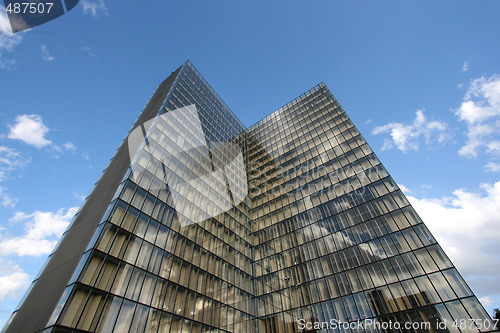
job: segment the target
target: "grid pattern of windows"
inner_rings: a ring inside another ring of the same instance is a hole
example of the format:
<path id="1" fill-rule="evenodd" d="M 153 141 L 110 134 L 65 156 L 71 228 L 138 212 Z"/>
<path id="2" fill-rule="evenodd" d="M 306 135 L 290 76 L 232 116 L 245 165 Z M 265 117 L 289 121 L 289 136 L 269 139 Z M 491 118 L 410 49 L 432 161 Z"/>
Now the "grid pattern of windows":
<path id="1" fill-rule="evenodd" d="M 144 141 L 99 225 L 44 332 L 299 332 L 297 321 L 314 322 L 371 320 L 375 322 L 433 322 L 429 332 L 438 332 L 437 323 L 463 319 L 487 320 L 488 316 L 473 294 L 354 125 L 325 85 L 320 84 L 247 129 L 188 61 L 180 71 L 158 115 L 147 130 Z M 220 180 L 198 183 L 212 193 L 208 199 L 193 192 L 186 194 L 181 208 L 174 195 L 176 184 L 215 173 L 240 153 L 244 157 L 246 179 L 228 167 Z M 218 207 L 232 207 L 200 221 L 182 222 L 193 217 L 185 215 L 202 202 Z M 197 124 L 188 117 L 167 121 L 162 116 L 194 105 L 203 133 L 197 133 Z M 487 332 L 473 325 L 463 329 L 450 327 L 445 332 Z M 215 149 L 220 142 L 231 143 L 229 150 Z M 356 331 L 379 332 L 377 328 L 366 327 Z M 235 200 L 242 192 L 249 192 L 242 200 Z M 166 172 L 175 173 L 176 178 L 165 178 Z M 325 332 L 347 332 L 329 327 Z M 195 144 L 203 141 L 207 147 Z"/>
<path id="2" fill-rule="evenodd" d="M 439 322 L 474 318 L 486 321 L 488 317 L 479 303 L 373 152 L 325 85 L 320 84 L 250 128 L 248 148 L 250 195 L 252 203 L 251 218 L 254 241 L 255 289 L 258 332 L 297 332 L 297 319 L 304 319 L 306 323 L 327 322 L 331 319 L 346 322 L 370 320 L 374 322 L 430 322 L 434 324 L 430 331 L 438 331 Z M 461 329 L 465 332 L 479 332 L 480 325 Z M 377 330 L 366 326 L 365 331 Z"/>
<path id="3" fill-rule="evenodd" d="M 226 212 L 198 223 L 184 224 L 180 222 L 179 207 L 175 207 L 169 185 L 165 185 L 165 171 L 183 168 L 184 173 L 176 172 L 181 178 L 188 179 L 201 174 L 209 174 L 218 163 L 214 154 L 204 154 L 203 148 L 192 149 L 202 138 L 183 134 L 194 132 L 195 125 L 185 118 L 179 119 L 173 124 L 168 124 L 158 116 L 147 133 L 147 143 L 137 153 L 129 172 L 120 186 L 89 247 L 67 291 L 67 298 L 62 297 L 60 311 L 54 315 L 51 324 L 93 332 L 192 332 L 209 331 L 250 332 L 256 315 L 253 300 L 253 262 L 248 200 L 243 201 Z M 206 143 L 231 142 L 244 151 L 243 126 L 189 62 L 183 67 L 162 108 L 165 113 L 195 105 L 202 129 Z M 236 182 L 235 176 L 226 172 L 226 176 Z M 198 204 L 197 198 L 193 197 L 191 204 Z M 213 187 L 218 184 L 205 184 Z"/>

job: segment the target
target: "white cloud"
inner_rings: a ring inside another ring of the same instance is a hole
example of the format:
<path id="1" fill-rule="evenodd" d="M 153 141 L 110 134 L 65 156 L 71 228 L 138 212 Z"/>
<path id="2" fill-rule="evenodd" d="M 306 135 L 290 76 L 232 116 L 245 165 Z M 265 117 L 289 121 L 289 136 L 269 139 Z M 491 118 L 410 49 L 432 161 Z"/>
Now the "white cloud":
<path id="1" fill-rule="evenodd" d="M 79 201 L 83 202 L 85 200 L 86 196 L 86 195 L 73 191 L 73 196 L 79 200 Z"/>
<path id="2" fill-rule="evenodd" d="M 479 297 L 499 295 L 500 293 L 496 283 L 500 278 L 500 257 L 498 253 L 498 242 L 500 235 L 500 185 L 500 181 L 492 185 L 488 184 L 481 184 L 482 193 L 470 192 L 464 189 L 459 189 L 453 192 L 453 196 L 449 198 L 427 199 L 419 199 L 411 196 L 407 197 L 411 203 L 460 272 L 467 277 L 467 280 Z"/>
<path id="3" fill-rule="evenodd" d="M 17 45 L 21 43 L 22 35 L 18 33 L 14 34 L 11 29 L 9 20 L 7 15 L 5 11 L 5 7 L 0 5 L 0 69 L 12 69 L 15 65 L 15 59 L 8 59 L 4 57 L 4 52 L 12 52 Z"/>
<path id="4" fill-rule="evenodd" d="M 42 59 L 49 62 L 55 60 L 55 57 L 50 53 L 48 49 L 45 45 L 42 45 L 40 46 L 41 50 Z"/>
<path id="5" fill-rule="evenodd" d="M 10 261 L 0 260 L 0 302 L 7 298 L 19 298 L 21 292 L 28 286 L 29 282 L 29 276 L 24 272 L 21 269 L 18 265 Z"/>
<path id="6" fill-rule="evenodd" d="M 22 236 L 6 237 L 0 240 L 0 255 L 9 255 L 14 254 L 20 256 L 41 256 L 49 254 L 53 249 L 61 235 L 66 229 L 70 221 L 78 209 L 78 207 L 73 207 L 68 209 L 60 209 L 56 212 L 44 212 L 36 211 L 30 214 L 22 212 L 16 212 L 14 216 L 9 221 L 12 223 L 23 223 L 25 232 Z"/>
<path id="7" fill-rule="evenodd" d="M 465 61 L 462 67 L 462 72 L 466 72 L 468 69 L 468 63 L 469 62 Z"/>
<path id="8" fill-rule="evenodd" d="M 51 147 L 57 152 L 62 153 L 66 151 L 76 151 L 77 149 L 73 142 L 67 142 L 60 146 L 53 143 Z M 58 154 L 57 156 L 56 154 L 55 158 L 59 158 Z"/>
<path id="9" fill-rule="evenodd" d="M 395 122 L 380 126 L 375 127 L 372 132 L 373 135 L 388 133 L 391 138 L 384 139 L 384 144 L 381 150 L 387 150 L 393 148 L 394 146 L 401 151 L 406 152 L 419 149 L 419 144 L 422 138 L 427 146 L 437 144 L 444 144 L 450 137 L 447 131 L 448 125 L 441 121 L 428 121 L 424 114 L 424 110 L 417 110 L 415 119 L 412 124 L 405 125 L 405 124 Z"/>
<path id="10" fill-rule="evenodd" d="M 73 142 L 66 142 L 61 146 L 54 144 L 51 146 L 55 151 L 61 153 L 69 151 L 76 151 L 77 149 Z M 53 156 L 58 159 L 61 156 L 55 155 L 57 156 Z"/>
<path id="11" fill-rule="evenodd" d="M 76 146 L 71 142 L 68 142 L 64 143 L 63 147 L 64 149 L 69 151 L 69 150 L 73 151 L 76 150 Z"/>
<path id="12" fill-rule="evenodd" d="M 109 17 L 109 14 L 106 6 L 103 0 L 89 1 L 91 0 L 82 0 L 81 3 L 83 6 L 83 10 L 84 14 L 89 14 L 94 17 L 98 17 L 100 12 L 105 15 Z"/>
<path id="13" fill-rule="evenodd" d="M 493 304 L 493 300 L 488 296 L 483 297 L 479 298 L 479 300 L 481 303 L 482 304 L 486 307 L 488 307 Z"/>
<path id="14" fill-rule="evenodd" d="M 402 192 L 403 191 L 406 194 L 412 193 L 412 191 L 408 188 L 405 186 L 401 184 L 398 184 L 398 186 Z"/>
<path id="15" fill-rule="evenodd" d="M 68 141 L 61 145 L 56 144 L 46 138 L 47 135 L 50 130 L 44 123 L 40 115 L 35 114 L 27 115 L 25 114 L 16 116 L 16 123 L 13 125 L 9 125 L 10 131 L 7 138 L 19 140 L 27 144 L 34 146 L 39 149 L 45 147 L 49 147 L 54 151 L 61 153 L 67 151 L 76 151 L 77 149 L 74 143 Z M 59 155 L 54 157 L 59 158 Z"/>
<path id="16" fill-rule="evenodd" d="M 16 117 L 16 122 L 13 126 L 9 125 L 10 131 L 8 135 L 9 139 L 15 139 L 20 140 L 27 144 L 32 145 L 40 149 L 40 148 L 51 145 L 53 143 L 51 141 L 45 138 L 45 137 L 49 131 L 49 129 L 43 122 L 42 118 L 38 115 L 34 114 L 28 115 L 24 114 Z"/>
<path id="17" fill-rule="evenodd" d="M 486 171 L 493 172 L 499 172 L 500 170 L 500 163 L 489 162 L 489 163 L 485 165 L 485 167 Z"/>
<path id="18" fill-rule="evenodd" d="M 460 108 L 455 112 L 459 119 L 467 125 L 467 143 L 459 149 L 459 155 L 469 158 L 476 158 L 481 150 L 492 156 L 496 157 L 500 156 L 500 135 L 498 134 L 500 130 L 500 75 L 494 75 L 488 78 L 483 77 L 472 80 Z"/>

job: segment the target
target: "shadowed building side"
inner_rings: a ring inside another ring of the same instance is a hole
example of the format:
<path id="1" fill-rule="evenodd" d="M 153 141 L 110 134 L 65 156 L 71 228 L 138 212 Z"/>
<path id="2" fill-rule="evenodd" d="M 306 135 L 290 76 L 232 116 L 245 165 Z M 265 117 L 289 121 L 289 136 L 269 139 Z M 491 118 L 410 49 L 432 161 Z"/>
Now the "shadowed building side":
<path id="1" fill-rule="evenodd" d="M 81 209 L 74 218 L 69 228 L 66 232 L 37 279 L 32 284 L 18 310 L 14 312 L 3 331 L 4 333 L 36 332 L 45 328 L 57 304 L 89 243 L 111 200 L 130 165 L 130 158 L 128 152 L 127 140 L 124 140 L 93 190 L 84 203 Z M 167 95 L 181 68 L 180 67 L 161 83 L 134 124 L 132 130 L 146 121 L 155 117 L 162 106 Z"/>

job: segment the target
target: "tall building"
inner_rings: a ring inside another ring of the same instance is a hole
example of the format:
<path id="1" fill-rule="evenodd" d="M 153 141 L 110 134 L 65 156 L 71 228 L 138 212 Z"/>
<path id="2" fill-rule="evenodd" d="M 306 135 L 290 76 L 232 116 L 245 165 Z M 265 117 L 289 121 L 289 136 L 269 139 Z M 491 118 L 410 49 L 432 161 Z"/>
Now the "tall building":
<path id="1" fill-rule="evenodd" d="M 4 332 L 298 332 L 486 332 L 495 330 L 488 315 L 325 84 L 321 83 L 249 128 L 244 126 L 190 63 L 186 62 L 160 84 L 33 284 L 5 327 Z"/>

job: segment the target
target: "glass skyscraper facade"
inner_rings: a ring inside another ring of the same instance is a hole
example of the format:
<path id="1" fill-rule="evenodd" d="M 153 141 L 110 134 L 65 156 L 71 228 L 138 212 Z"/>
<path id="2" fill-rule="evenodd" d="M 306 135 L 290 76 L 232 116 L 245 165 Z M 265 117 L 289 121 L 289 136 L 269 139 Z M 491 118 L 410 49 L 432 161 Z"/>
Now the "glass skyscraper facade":
<path id="1" fill-rule="evenodd" d="M 33 284 L 5 327 L 4 332 L 302 332 L 495 332 L 493 322 L 325 84 L 321 83 L 249 128 L 244 126 L 191 64 L 187 61 L 159 86 Z"/>

